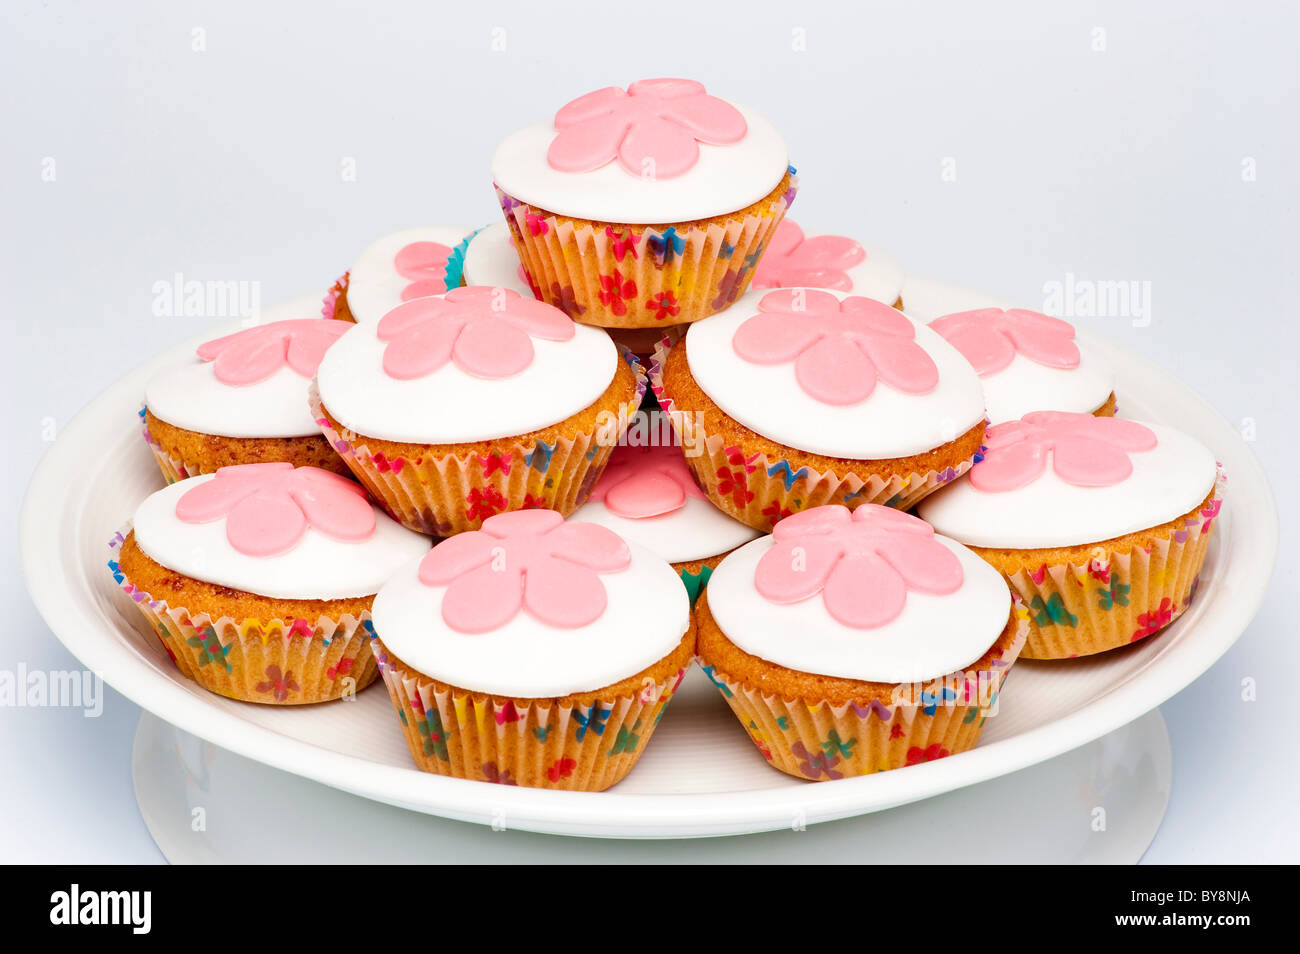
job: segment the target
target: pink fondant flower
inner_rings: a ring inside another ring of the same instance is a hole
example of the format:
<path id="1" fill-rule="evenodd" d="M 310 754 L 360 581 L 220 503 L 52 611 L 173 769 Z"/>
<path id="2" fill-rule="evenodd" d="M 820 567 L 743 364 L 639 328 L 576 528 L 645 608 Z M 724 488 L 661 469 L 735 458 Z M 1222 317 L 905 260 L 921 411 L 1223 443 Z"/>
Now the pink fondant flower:
<path id="1" fill-rule="evenodd" d="M 198 525 L 226 517 L 226 538 L 238 552 L 251 556 L 271 556 L 290 550 L 301 538 L 309 525 L 329 537 L 344 541 L 366 540 L 375 530 L 375 514 L 364 489 L 355 482 L 319 468 L 294 466 L 286 461 L 221 467 L 213 478 L 191 488 L 180 497 L 174 510 L 178 520 Z"/>
<path id="2" fill-rule="evenodd" d="M 1134 469 L 1128 454 L 1153 449 L 1157 443 L 1156 435 L 1144 425 L 1124 419 L 1069 412 L 1041 411 L 989 428 L 986 433 L 984 457 L 970 471 L 971 485 L 982 491 L 997 492 L 1016 490 L 1033 482 L 1045 472 L 1049 451 L 1055 473 L 1067 483 L 1087 487 L 1113 486 L 1128 478 Z"/>
<path id="3" fill-rule="evenodd" d="M 910 320 L 889 305 L 859 296 L 839 299 L 829 292 L 801 288 L 770 292 L 759 301 L 760 313 L 742 323 L 733 337 L 733 346 L 739 357 L 757 364 L 778 364 L 793 361 L 798 384 L 809 396 L 829 405 L 853 405 L 872 395 L 878 378 L 901 391 L 916 394 L 927 393 L 938 384 L 938 371 L 932 359 L 914 340 L 915 330 Z"/>
<path id="4" fill-rule="evenodd" d="M 821 592 L 826 609 L 837 621 L 854 628 L 875 628 L 893 620 L 903 611 L 908 590 L 939 595 L 955 592 L 963 584 L 963 568 L 954 553 L 935 539 L 932 526 L 917 518 L 879 505 L 863 505 L 852 511 L 840 505 L 825 505 L 797 513 L 777 522 L 773 531 L 774 545 L 760 558 L 755 573 L 755 587 L 765 599 L 782 604 L 799 602 Z"/>
<path id="5" fill-rule="evenodd" d="M 688 497 L 704 498 L 687 466 L 681 447 L 655 446 L 634 447 L 623 445 L 615 450 L 606 469 L 593 488 L 590 500 L 603 503 L 610 512 L 632 519 L 648 518 L 673 512 L 684 506 Z"/>
<path id="6" fill-rule="evenodd" d="M 1005 369 L 1018 353 L 1043 366 L 1059 369 L 1074 369 L 1080 364 L 1080 353 L 1074 341 L 1075 329 L 1069 323 L 1047 315 L 1023 309 L 984 308 L 947 315 L 934 320 L 929 325 L 952 344 L 972 365 L 980 376 L 986 376 Z"/>
<path id="7" fill-rule="evenodd" d="M 573 100 L 558 111 L 553 122 L 559 132 L 549 147 L 547 159 L 552 167 L 563 172 L 582 173 L 596 170 L 617 158 L 629 173 L 650 178 L 670 178 L 683 174 L 695 165 L 699 157 L 698 142 L 723 145 L 738 142 L 748 133 L 743 115 L 730 103 L 707 94 L 703 84 L 685 79 L 654 79 L 635 82 L 625 90 L 608 86 Z"/>
<path id="8" fill-rule="evenodd" d="M 447 624 L 461 633 L 484 633 L 506 625 L 522 607 L 545 624 L 574 629 L 591 623 L 603 613 L 608 599 L 598 574 L 622 571 L 632 559 L 627 544 L 614 532 L 593 524 L 567 523 L 553 510 L 525 510 L 496 515 L 483 522 L 482 529 L 452 536 L 433 548 L 420 564 L 419 580 L 426 585 L 447 587 L 442 599 L 442 615 Z"/>
<path id="9" fill-rule="evenodd" d="M 806 238 L 801 228 L 787 216 L 780 224 L 756 270 L 752 283 L 755 288 L 810 287 L 851 291 L 854 285 L 846 270 L 863 262 L 867 253 L 857 241 L 842 236 L 824 235 Z"/>
<path id="10" fill-rule="evenodd" d="M 213 363 L 214 374 L 221 383 L 233 386 L 251 385 L 267 379 L 282 367 L 288 367 L 305 378 L 313 377 L 327 349 L 343 334 L 352 327 L 351 323 L 315 318 L 285 320 L 251 327 L 200 345 L 196 353 L 202 361 Z"/>
<path id="11" fill-rule="evenodd" d="M 431 241 L 418 241 L 403 246 L 397 253 L 394 260 L 394 268 L 400 276 L 411 282 L 403 290 L 400 297 L 403 302 L 416 298 L 442 294 L 447 291 L 446 278 L 446 269 L 453 250 L 444 244 Z"/>
<path id="12" fill-rule="evenodd" d="M 467 373 L 482 378 L 505 378 L 524 370 L 533 361 L 534 349 L 531 338 L 554 341 L 568 341 L 575 335 L 573 321 L 561 311 L 542 302 L 526 299 L 509 289 L 486 287 L 455 288 L 444 296 L 411 300 L 389 311 L 377 325 L 378 338 L 387 342 L 382 367 L 388 376 L 402 380 L 418 378 L 438 370 L 450 360 Z"/>

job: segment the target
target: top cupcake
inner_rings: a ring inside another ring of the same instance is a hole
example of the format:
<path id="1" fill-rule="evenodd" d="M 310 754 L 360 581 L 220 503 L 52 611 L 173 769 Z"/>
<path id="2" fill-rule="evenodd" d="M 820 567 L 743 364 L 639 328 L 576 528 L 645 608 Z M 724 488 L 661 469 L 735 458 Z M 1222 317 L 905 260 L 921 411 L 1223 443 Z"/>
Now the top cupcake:
<path id="1" fill-rule="evenodd" d="M 789 169 L 786 144 L 774 127 L 755 111 L 709 94 L 701 83 L 684 79 L 649 79 L 632 83 L 626 90 L 611 86 L 583 95 L 560 108 L 551 119 L 525 127 L 503 139 L 492 160 L 492 173 L 497 186 L 510 197 L 567 217 L 631 224 L 686 222 L 726 214 L 758 202 L 779 184 Z"/>

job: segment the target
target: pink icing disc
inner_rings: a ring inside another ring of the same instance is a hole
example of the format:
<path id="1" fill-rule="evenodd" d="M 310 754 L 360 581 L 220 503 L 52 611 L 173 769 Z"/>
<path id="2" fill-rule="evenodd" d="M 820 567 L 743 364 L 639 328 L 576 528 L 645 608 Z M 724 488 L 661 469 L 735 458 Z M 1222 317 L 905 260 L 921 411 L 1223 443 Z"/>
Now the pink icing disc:
<path id="1" fill-rule="evenodd" d="M 652 79 L 635 82 L 625 91 L 616 87 L 605 87 L 573 100 L 560 109 L 553 120 L 558 133 L 548 149 L 547 159 L 552 168 L 562 172 L 583 173 L 598 169 L 617 159 L 626 171 L 639 177 L 667 179 L 688 172 L 699 160 L 698 141 L 721 146 L 741 141 L 747 132 L 746 120 L 731 103 L 707 94 L 702 83 L 680 79 Z"/>
<path id="2" fill-rule="evenodd" d="M 351 327 L 350 323 L 318 318 L 284 320 L 251 327 L 223 337 L 206 342 L 198 347 L 197 354 L 202 361 L 213 363 L 213 372 L 219 382 L 232 386 L 246 386 L 266 380 L 282 367 L 288 367 L 305 378 L 312 378 L 327 349 Z"/>
<path id="3" fill-rule="evenodd" d="M 286 462 L 235 465 L 218 469 L 215 477 L 185 492 L 176 503 L 175 514 L 180 521 L 197 525 L 226 517 L 226 539 L 236 551 L 248 556 L 273 556 L 289 551 L 300 541 L 309 526 L 334 539 L 356 542 L 370 538 L 376 526 L 375 514 L 364 489 L 355 482 L 317 467 L 296 467 Z"/>
<path id="4" fill-rule="evenodd" d="M 776 523 L 773 533 L 774 545 L 760 558 L 754 574 L 757 593 L 775 604 L 797 603 L 821 593 L 827 612 L 840 623 L 858 629 L 876 628 L 897 619 L 904 610 L 908 590 L 937 595 L 953 594 L 962 586 L 964 575 L 958 557 L 934 538 L 933 528 L 920 519 L 883 506 L 868 504 L 851 511 L 842 505 L 819 506 L 795 514 Z"/>
<path id="5" fill-rule="evenodd" d="M 815 287 L 847 292 L 853 290 L 853 282 L 846 270 L 866 261 L 866 252 L 857 241 L 841 236 L 823 235 L 807 239 L 799 226 L 787 216 L 783 219 L 755 271 L 752 286 L 758 288 Z"/>
<path id="6" fill-rule="evenodd" d="M 1076 330 L 1069 323 L 1047 315 L 1023 309 L 984 308 L 948 315 L 934 320 L 929 325 L 957 348 L 982 377 L 1005 369 L 1018 353 L 1043 366 L 1060 369 L 1074 369 L 1080 364 L 1080 354 L 1074 339 Z"/>
<path id="7" fill-rule="evenodd" d="M 841 300 L 829 292 L 799 288 L 771 292 L 758 301 L 760 313 L 744 321 L 733 336 L 733 347 L 740 357 L 755 364 L 778 364 L 794 361 L 797 383 L 810 397 L 829 405 L 854 405 L 871 396 L 879 379 L 905 393 L 926 394 L 938 384 L 938 370 L 932 358 L 914 341 L 915 329 L 909 320 L 889 305 L 855 295 Z"/>
<path id="8" fill-rule="evenodd" d="M 626 543 L 614 532 L 593 524 L 565 523 L 559 513 L 548 510 L 523 510 L 496 515 L 484 521 L 481 530 L 457 534 L 434 547 L 419 565 L 419 580 L 427 586 L 446 586 L 441 613 L 446 624 L 458 632 L 474 634 L 496 630 L 508 623 L 523 608 L 543 623 L 560 628 L 577 628 L 596 621 L 607 607 L 607 594 L 598 574 L 624 571 L 631 563 L 631 553 Z"/>
<path id="9" fill-rule="evenodd" d="M 704 498 L 687 466 L 681 447 L 657 446 L 632 447 L 624 445 L 616 448 L 606 469 L 591 492 L 590 500 L 603 503 L 612 514 L 632 519 L 650 518 L 674 512 L 684 506 L 688 497 Z"/>
<path id="10" fill-rule="evenodd" d="M 1033 412 L 1020 419 L 991 427 L 986 432 L 984 458 L 969 471 L 972 487 L 987 492 L 1003 492 L 1015 490 L 1031 484 L 1045 472 L 1050 453 L 1054 472 L 1067 483 L 1084 487 L 1106 487 L 1121 483 L 1132 474 L 1133 468 L 1129 453 L 1153 450 L 1157 445 L 1156 434 L 1142 424 L 1120 418 L 1100 417 L 1085 413 L 1051 412 Z"/>
<path id="11" fill-rule="evenodd" d="M 507 289 L 487 287 L 461 287 L 448 292 L 444 297 L 418 298 L 399 305 L 383 316 L 376 329 L 379 339 L 388 342 L 383 359 L 383 370 L 391 379 L 410 380 L 435 372 L 450 361 L 470 375 L 488 379 L 507 378 L 529 367 L 535 355 L 531 338 L 563 342 L 574 338 L 574 322 L 560 310 Z"/>

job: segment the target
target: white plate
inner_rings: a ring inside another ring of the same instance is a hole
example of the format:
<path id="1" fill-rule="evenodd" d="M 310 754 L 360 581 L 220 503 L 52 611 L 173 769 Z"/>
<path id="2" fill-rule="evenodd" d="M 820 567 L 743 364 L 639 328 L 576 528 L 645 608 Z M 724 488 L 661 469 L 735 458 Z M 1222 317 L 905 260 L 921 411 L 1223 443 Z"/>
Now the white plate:
<path id="1" fill-rule="evenodd" d="M 140 437 L 137 414 L 147 377 L 223 327 L 138 367 L 90 403 L 63 431 L 35 472 L 21 514 L 20 541 L 28 588 L 47 623 L 73 654 L 127 697 L 169 722 L 230 751 L 346 791 L 416 811 L 521 830 L 612 837 L 687 837 L 787 829 L 794 818 L 813 823 L 890 808 L 1015 771 L 1094 740 L 1149 711 L 1193 681 L 1230 647 L 1257 611 L 1269 581 L 1277 547 L 1276 513 L 1264 473 L 1232 427 L 1189 387 L 1120 347 L 1088 337 L 1117 367 L 1119 400 L 1126 415 L 1168 423 L 1193 434 L 1214 450 L 1228 474 L 1227 494 L 1194 605 L 1163 634 L 1121 651 L 1063 663 L 1019 662 L 979 746 L 971 752 L 896 771 L 831 782 L 803 783 L 769 768 L 714 690 L 696 670 L 687 680 L 633 773 L 608 793 L 574 793 L 496 786 L 423 774 L 414 769 L 384 690 L 378 684 L 355 700 L 295 709 L 266 707 L 220 699 L 184 679 L 143 629 L 143 622 L 106 571 L 107 541 L 162 479 Z M 904 290 L 909 312 L 921 317 L 990 303 L 990 297 L 913 279 Z"/>

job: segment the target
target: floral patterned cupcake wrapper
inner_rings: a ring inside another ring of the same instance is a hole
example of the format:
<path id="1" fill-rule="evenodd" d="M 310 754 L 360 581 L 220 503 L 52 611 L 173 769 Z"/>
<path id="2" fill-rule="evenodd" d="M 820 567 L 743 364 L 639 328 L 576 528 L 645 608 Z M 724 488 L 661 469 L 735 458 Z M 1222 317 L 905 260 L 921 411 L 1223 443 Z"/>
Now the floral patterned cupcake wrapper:
<path id="1" fill-rule="evenodd" d="M 657 345 L 649 370 L 651 388 L 661 409 L 673 419 L 675 431 L 702 443 L 703 452 L 685 457 L 699 484 L 714 504 L 725 512 L 756 529 L 767 531 L 779 520 L 801 510 L 828 504 L 842 504 L 851 508 L 866 504 L 877 504 L 908 511 L 927 496 L 966 472 L 980 457 L 979 452 L 944 469 L 905 477 L 849 474 L 840 476 L 831 471 L 818 471 L 805 466 L 796 467 L 784 458 L 773 458 L 763 453 L 751 453 L 741 446 L 727 444 L 722 435 L 705 433 L 698 425 L 687 427 L 663 389 L 663 367 L 672 344 L 665 339 Z"/>
<path id="2" fill-rule="evenodd" d="M 797 192 L 797 180 L 791 168 L 789 190 L 772 198 L 757 213 L 685 229 L 562 222 L 548 212 L 520 201 L 497 189 L 498 198 L 535 296 L 566 311 L 575 321 L 610 328 L 652 328 L 698 320 L 728 307 L 748 288 L 757 264 Z"/>
<path id="3" fill-rule="evenodd" d="M 1005 677 L 1024 647 L 1029 627 L 1023 607 L 1016 601 L 1017 633 L 1007 650 L 989 669 L 959 673 L 916 687 L 902 687 L 888 705 L 875 699 L 866 707 L 853 703 L 839 705 L 782 699 L 752 688 L 700 660 L 703 671 L 718 689 L 764 758 L 776 769 L 798 778 L 823 781 L 875 773 L 933 760 L 974 748 L 987 720 L 996 714 Z"/>
<path id="4" fill-rule="evenodd" d="M 114 579 L 138 609 L 177 668 L 198 686 L 225 697 L 248 702 L 283 705 L 316 703 L 354 695 L 374 682 L 379 672 L 372 651 L 373 629 L 368 613 L 355 617 L 282 620 L 218 618 L 156 600 L 133 584 L 120 570 L 117 557 L 129 528 L 119 532 L 110 543 L 111 555 L 108 565 Z"/>
<path id="5" fill-rule="evenodd" d="M 646 390 L 646 375 L 636 358 L 624 351 L 622 355 L 634 370 L 637 381 L 635 393 L 619 410 L 619 432 L 611 443 L 601 428 L 550 443 L 539 441 L 523 444 L 503 439 L 491 454 L 389 459 L 382 453 L 372 453 L 361 437 L 345 429 L 339 432 L 326 416 L 314 381 L 309 391 L 312 413 L 328 441 L 362 484 L 394 518 L 410 529 L 441 537 L 479 528 L 484 520 L 501 512 L 539 508 L 554 509 L 566 517 L 586 500 L 597 478 L 602 474 L 617 441 L 639 407 Z"/>
<path id="6" fill-rule="evenodd" d="M 421 770 L 439 775 L 510 785 L 581 791 L 603 791 L 618 782 L 632 769 L 685 675 L 684 667 L 664 683 L 647 682 L 639 694 L 585 706 L 520 706 L 510 699 L 503 703 L 442 687 L 387 655 L 380 639 L 375 647 L 380 669 L 414 760 Z"/>
<path id="7" fill-rule="evenodd" d="M 196 465 L 188 465 L 184 462 L 174 457 L 160 446 L 153 437 L 145 423 L 146 408 L 141 408 L 139 415 L 141 422 L 141 433 L 153 456 L 164 478 L 169 485 L 183 479 L 200 474 L 202 470 Z"/>
<path id="8" fill-rule="evenodd" d="M 1130 553 L 1113 553 L 1099 547 L 1091 560 L 1081 566 L 1071 563 L 1040 567 L 1035 571 L 1020 571 L 1006 578 L 1029 610 L 1030 634 L 1024 657 L 1035 659 L 1060 659 L 1094 654 L 1128 645 L 1160 632 L 1187 609 L 1193 599 L 1215 520 L 1222 506 L 1221 486 L 1208 506 L 1148 551 L 1137 546 Z"/>

